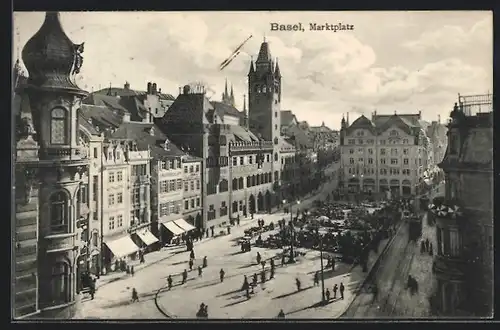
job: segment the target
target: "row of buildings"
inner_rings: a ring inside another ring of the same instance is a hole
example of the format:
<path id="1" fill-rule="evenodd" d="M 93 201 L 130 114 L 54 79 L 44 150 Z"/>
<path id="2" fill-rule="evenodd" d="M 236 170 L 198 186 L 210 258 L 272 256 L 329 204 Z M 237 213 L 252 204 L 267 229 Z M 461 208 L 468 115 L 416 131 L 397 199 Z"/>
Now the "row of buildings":
<path id="1" fill-rule="evenodd" d="M 271 56 L 268 43 L 263 41 L 256 61 L 251 63 L 248 75 L 248 110 L 239 111 L 234 105 L 234 96 L 224 92 L 222 103 L 207 99 L 203 86 L 183 86 L 176 97 L 163 93 L 155 83 L 148 83 L 145 91 L 133 90 L 127 82 L 122 88 L 111 87 L 90 93 L 78 88 L 74 79 L 79 72 L 83 61 L 83 44 L 74 44 L 64 32 L 57 13 L 48 12 L 41 28 L 25 45 L 21 56 L 29 74 L 23 74 L 18 61 L 14 70 L 16 131 L 15 138 L 15 178 L 13 226 L 14 245 L 13 272 L 14 317 L 40 316 L 67 317 L 76 307 L 83 273 L 88 271 L 100 274 L 113 271 L 115 260 L 138 257 L 136 253 L 158 248 L 193 229 L 214 235 L 216 228 L 227 226 L 232 218 L 271 210 L 293 201 L 318 187 L 321 179 L 315 151 L 299 132 L 283 134 L 281 103 L 281 73 L 278 63 Z"/>
<path id="2" fill-rule="evenodd" d="M 370 119 L 363 115 L 350 124 L 349 117 L 342 118 L 340 136 L 341 169 L 339 179 L 339 187 L 341 191 L 354 194 L 360 193 L 380 198 L 385 198 L 418 195 L 419 191 L 423 191 L 432 172 L 436 171 L 437 165 L 443 158 L 446 147 L 446 127 L 439 120 L 429 123 L 423 120 L 420 112 L 413 114 L 400 114 L 394 113 L 393 115 L 379 114 L 375 110 Z"/>

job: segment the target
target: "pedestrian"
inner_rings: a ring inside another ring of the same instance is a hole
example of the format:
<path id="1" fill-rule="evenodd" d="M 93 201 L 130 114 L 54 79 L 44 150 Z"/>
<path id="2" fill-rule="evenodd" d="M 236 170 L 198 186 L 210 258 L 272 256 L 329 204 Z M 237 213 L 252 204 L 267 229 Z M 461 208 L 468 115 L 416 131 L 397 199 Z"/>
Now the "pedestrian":
<path id="1" fill-rule="evenodd" d="M 301 282 L 297 277 L 296 280 L 297 291 L 300 291 L 301 289 Z"/>
<path id="2" fill-rule="evenodd" d="M 202 277 L 202 271 L 203 273 L 202 268 L 201 266 L 200 266 L 198 266 L 198 276 L 201 277 Z"/>
<path id="3" fill-rule="evenodd" d="M 334 294 L 333 299 L 337 299 L 336 298 L 338 287 L 336 283 L 333 288 L 333 292 Z"/>
<path id="4" fill-rule="evenodd" d="M 240 226 L 240 216 L 238 212 L 237 219 L 237 225 Z"/>
<path id="5" fill-rule="evenodd" d="M 227 229 L 227 233 L 228 235 L 231 234 L 231 226 L 228 226 Z"/>
<path id="6" fill-rule="evenodd" d="M 126 274 L 130 274 L 131 273 L 130 268 L 129 264 L 128 266 L 127 264 L 126 270 Z"/>
<path id="7" fill-rule="evenodd" d="M 275 263 L 273 258 L 271 258 L 270 261 L 270 266 L 273 271 L 275 267 Z"/>
<path id="8" fill-rule="evenodd" d="M 185 283 L 187 279 L 188 273 L 187 275 L 187 270 L 185 269 L 182 274 L 182 284 L 186 284 Z"/>
<path id="9" fill-rule="evenodd" d="M 194 249 L 191 249 L 190 255 L 190 259 L 195 259 L 195 256 Z"/>
<path id="10" fill-rule="evenodd" d="M 134 266 L 131 266 L 130 269 L 130 273 L 133 277 L 135 273 Z"/>
<path id="11" fill-rule="evenodd" d="M 284 309 L 281 309 L 277 317 L 278 318 L 285 318 L 285 314 L 283 310 Z"/>
<path id="12" fill-rule="evenodd" d="M 318 271 L 316 272 L 315 273 L 313 279 L 314 286 L 320 285 L 319 284 L 319 271 Z"/>
<path id="13" fill-rule="evenodd" d="M 342 282 L 341 281 L 339 289 L 341 297 L 341 299 L 344 299 L 344 292 L 345 288 Z"/>
<path id="14" fill-rule="evenodd" d="M 421 243 L 420 250 L 421 254 L 425 252 L 426 249 L 424 240 L 422 240 Z"/>
<path id="15" fill-rule="evenodd" d="M 426 251 L 429 251 L 430 242 L 428 238 L 426 238 L 425 243 Z"/>
<path id="16" fill-rule="evenodd" d="M 140 301 L 139 300 L 138 294 L 135 288 L 133 288 L 132 291 L 132 302 Z"/>
<path id="17" fill-rule="evenodd" d="M 330 292 L 328 288 L 327 288 L 325 292 L 326 302 L 329 302 L 330 298 Z"/>
<path id="18" fill-rule="evenodd" d="M 144 253 L 141 252 L 140 255 L 140 263 L 145 263 Z"/>
<path id="19" fill-rule="evenodd" d="M 202 303 L 201 304 L 198 311 L 196 315 L 196 317 L 201 318 L 205 316 L 204 313 L 205 315 L 205 305 L 206 304 Z"/>
<path id="20" fill-rule="evenodd" d="M 190 259 L 189 262 L 189 268 L 191 272 L 193 265 L 193 259 Z"/>
<path id="21" fill-rule="evenodd" d="M 266 281 L 266 277 L 265 272 L 263 269 L 261 272 L 261 283 L 265 283 Z"/>
<path id="22" fill-rule="evenodd" d="M 244 280 L 242 285 L 242 289 L 240 290 L 245 290 L 249 286 L 247 277 L 248 276 L 244 275 Z"/>
<path id="23" fill-rule="evenodd" d="M 89 291 L 91 298 L 91 300 L 94 300 L 95 292 L 95 284 L 92 283 L 90 286 Z"/>
<path id="24" fill-rule="evenodd" d="M 252 283 L 254 287 L 256 286 L 258 281 L 258 277 L 257 273 L 254 273 L 253 278 L 253 283 Z"/>
<path id="25" fill-rule="evenodd" d="M 267 261 L 263 260 L 261 262 L 262 269 L 264 270 L 266 262 Z"/>
<path id="26" fill-rule="evenodd" d="M 220 277 L 220 282 L 222 283 L 224 281 L 224 277 L 225 273 L 223 269 L 221 267 L 220 273 L 219 271 Z"/>
<path id="27" fill-rule="evenodd" d="M 205 235 L 207 239 L 209 236 L 209 229 L 207 228 L 205 234 L 207 235 Z"/>
<path id="28" fill-rule="evenodd" d="M 261 262 L 261 256 L 259 252 L 257 252 L 256 261 L 257 259 L 257 264 L 260 264 Z"/>
<path id="29" fill-rule="evenodd" d="M 273 279 L 274 277 L 275 270 L 276 269 L 272 268 L 270 270 L 270 279 Z"/>
<path id="30" fill-rule="evenodd" d="M 169 275 L 167 279 L 168 284 L 168 288 L 170 291 L 172 287 L 172 283 L 173 281 L 171 275 Z"/>
<path id="31" fill-rule="evenodd" d="M 207 256 L 204 256 L 203 261 L 203 268 L 206 268 L 207 266 Z"/>
<path id="32" fill-rule="evenodd" d="M 285 262 L 285 255 L 283 252 L 281 260 L 281 266 L 284 266 Z"/>
<path id="33" fill-rule="evenodd" d="M 373 302 L 377 300 L 378 294 L 378 288 L 376 284 L 374 284 L 372 288 L 373 298 L 372 302 L 373 300 Z"/>
<path id="34" fill-rule="evenodd" d="M 429 248 L 429 255 L 432 256 L 433 254 L 433 248 L 432 243 L 430 243 Z"/>

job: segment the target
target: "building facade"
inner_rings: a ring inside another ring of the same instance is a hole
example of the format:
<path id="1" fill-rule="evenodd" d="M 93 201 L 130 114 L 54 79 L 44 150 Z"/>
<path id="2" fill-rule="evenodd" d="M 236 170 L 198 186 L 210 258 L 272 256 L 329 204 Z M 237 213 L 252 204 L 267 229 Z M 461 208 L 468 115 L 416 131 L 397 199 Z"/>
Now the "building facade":
<path id="1" fill-rule="evenodd" d="M 376 196 L 383 198 L 414 195 L 418 193 L 416 188 L 426 168 L 428 151 L 427 137 L 421 127 L 421 114 L 401 115 L 378 115 L 374 114 L 371 120 L 364 116 L 359 117 L 349 126 L 343 117 L 341 125 L 340 140 L 341 165 L 339 186 L 343 191 L 356 194 L 361 193 Z"/>
<path id="2" fill-rule="evenodd" d="M 437 315 L 452 316 L 466 316 L 485 317 L 492 316 L 493 308 L 493 155 L 493 132 L 492 95 L 475 95 L 473 96 L 461 96 L 451 112 L 448 127 L 448 144 L 443 161 L 439 165 L 445 173 L 445 196 L 443 201 L 435 201 L 429 216 L 436 220 L 437 247 L 433 267 L 435 278 L 435 292 L 430 304 Z M 482 109 L 490 112 L 473 113 L 474 108 Z"/>
<path id="3" fill-rule="evenodd" d="M 202 191 L 201 187 L 202 177 L 202 160 L 196 157 L 187 155 L 182 158 L 183 166 L 183 216 L 189 223 L 197 228 L 203 228 L 202 207 Z"/>

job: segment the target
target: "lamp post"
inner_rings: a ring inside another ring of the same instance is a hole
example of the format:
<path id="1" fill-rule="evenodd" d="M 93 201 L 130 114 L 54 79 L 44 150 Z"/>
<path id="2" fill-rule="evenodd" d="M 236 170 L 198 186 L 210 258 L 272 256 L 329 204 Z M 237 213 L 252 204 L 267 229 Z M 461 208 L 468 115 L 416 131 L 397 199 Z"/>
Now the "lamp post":
<path id="1" fill-rule="evenodd" d="M 322 303 L 326 303 L 325 294 L 324 273 L 323 258 L 323 249 L 322 238 L 321 233 L 320 235 L 318 231 L 318 235 L 320 246 L 320 259 L 321 273 L 321 277 L 322 295 Z"/>
<path id="2" fill-rule="evenodd" d="M 290 203 L 290 211 L 289 209 L 290 215 L 290 220 L 289 224 L 291 240 L 290 250 L 289 263 L 295 263 L 294 248 L 293 250 L 295 237 L 295 232 L 293 224 L 293 218 L 292 203 Z M 295 203 L 300 204 L 300 202 L 298 199 Z M 283 200 L 283 204 L 285 204 L 287 200 Z"/>

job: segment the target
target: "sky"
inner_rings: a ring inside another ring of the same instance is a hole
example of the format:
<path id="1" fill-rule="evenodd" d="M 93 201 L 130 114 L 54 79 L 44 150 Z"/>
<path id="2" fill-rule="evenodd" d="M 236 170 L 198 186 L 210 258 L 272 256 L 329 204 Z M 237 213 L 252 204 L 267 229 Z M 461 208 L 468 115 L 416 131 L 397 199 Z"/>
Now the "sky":
<path id="1" fill-rule="evenodd" d="M 162 92 L 178 96 L 180 86 L 201 81 L 208 89 L 207 95 L 213 100 L 220 100 L 226 78 L 233 86 L 238 110 L 243 108 L 243 95 L 247 93 L 247 76 L 251 59 L 255 60 L 264 37 L 269 44 L 272 56 L 278 59 L 282 77 L 282 110 L 292 110 L 299 120 L 307 121 L 313 126 L 324 124 L 338 130 L 342 116 L 348 113 L 351 123 L 362 114 L 370 118 L 374 110 L 381 114 L 422 112 L 423 120 L 446 120 L 459 94 L 466 95 L 491 93 L 493 89 L 493 31 L 492 12 L 483 11 L 386 12 L 135 12 L 61 12 L 61 20 L 64 30 L 75 44 L 85 42 L 84 61 L 80 74 L 76 77 L 79 87 L 89 91 L 111 86 L 122 87 L 127 80 L 133 89 L 145 90 L 148 82 L 156 82 Z M 15 12 L 13 18 L 14 59 L 19 57 L 24 45 L 42 25 L 45 13 L 41 12 Z M 354 29 L 341 31 L 309 31 L 309 23 L 350 24 Z M 254 36 L 243 47 L 240 54 L 223 70 L 219 71 L 219 64 L 231 54 L 234 49 L 250 35 Z M 271 23 L 288 24 L 302 23 L 305 31 L 271 31 Z"/>

